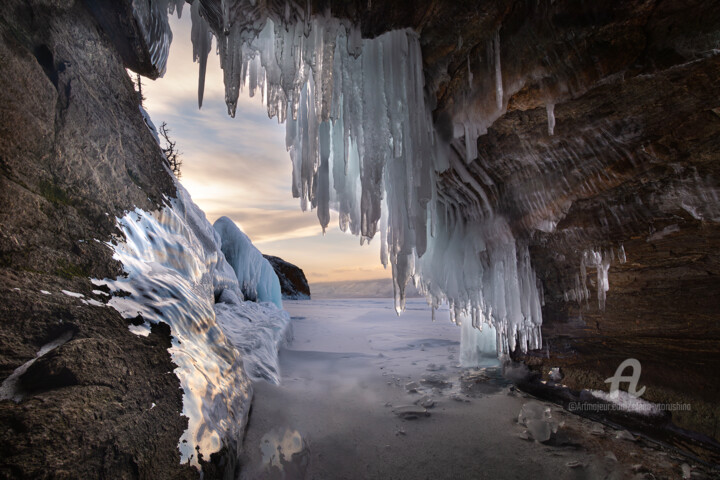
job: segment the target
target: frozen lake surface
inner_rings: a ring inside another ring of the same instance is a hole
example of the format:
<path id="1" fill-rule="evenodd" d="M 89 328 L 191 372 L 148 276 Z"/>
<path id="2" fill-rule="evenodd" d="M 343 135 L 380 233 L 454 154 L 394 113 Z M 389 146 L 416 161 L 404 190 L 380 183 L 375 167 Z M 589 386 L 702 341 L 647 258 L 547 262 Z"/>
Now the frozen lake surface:
<path id="1" fill-rule="evenodd" d="M 279 387 L 258 381 L 244 449 L 242 478 L 247 479 L 554 479 L 643 478 L 643 464 L 661 465 L 682 478 L 679 460 L 649 449 L 629 435 L 565 412 L 560 407 L 536 401 L 517 391 L 503 377 L 497 360 L 488 356 L 483 368 L 463 369 L 458 366 L 461 329 L 450 323 L 447 311 L 438 313 L 435 323 L 423 299 L 409 299 L 406 313 L 397 317 L 391 299 L 284 301 L 285 309 L 291 314 L 295 340 L 280 352 L 282 383 Z M 534 430 L 517 422 L 524 405 L 526 413 L 538 412 L 544 418 Z M 532 433 L 543 436 L 546 425 L 557 430 L 548 443 L 533 441 Z"/>

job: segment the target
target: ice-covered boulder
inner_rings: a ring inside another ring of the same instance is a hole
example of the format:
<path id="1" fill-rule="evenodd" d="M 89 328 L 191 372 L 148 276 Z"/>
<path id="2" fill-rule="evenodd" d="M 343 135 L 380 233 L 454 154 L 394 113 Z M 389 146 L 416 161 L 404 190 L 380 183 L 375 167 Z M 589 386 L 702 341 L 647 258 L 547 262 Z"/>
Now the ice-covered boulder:
<path id="1" fill-rule="evenodd" d="M 282 309 L 282 299 L 279 279 L 270 263 L 264 258 L 262 254 L 252 243 L 248 236 L 239 229 L 232 220 L 227 217 L 221 217 L 213 225 L 221 239 L 221 249 L 228 263 L 232 266 L 243 294 L 247 300 L 262 302 L 270 302 Z"/>

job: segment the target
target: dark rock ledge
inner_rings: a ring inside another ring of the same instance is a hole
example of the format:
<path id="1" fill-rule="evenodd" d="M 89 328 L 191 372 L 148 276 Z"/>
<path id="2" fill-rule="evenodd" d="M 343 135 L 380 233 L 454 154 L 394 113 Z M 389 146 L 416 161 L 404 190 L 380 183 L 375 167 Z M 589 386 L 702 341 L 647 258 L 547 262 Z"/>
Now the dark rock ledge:
<path id="1" fill-rule="evenodd" d="M 263 255 L 271 264 L 280 281 L 282 295 L 283 299 L 303 300 L 311 298 L 310 290 L 308 282 L 302 269 L 278 257 L 269 255 Z"/>

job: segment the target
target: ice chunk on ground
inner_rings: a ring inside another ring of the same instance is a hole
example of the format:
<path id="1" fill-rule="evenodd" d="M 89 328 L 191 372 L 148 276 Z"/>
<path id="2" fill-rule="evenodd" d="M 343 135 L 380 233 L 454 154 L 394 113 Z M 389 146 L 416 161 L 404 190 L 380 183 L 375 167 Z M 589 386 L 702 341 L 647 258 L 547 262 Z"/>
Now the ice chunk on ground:
<path id="1" fill-rule="evenodd" d="M 590 432 L 592 435 L 601 436 L 605 434 L 605 432 L 604 428 L 601 424 L 597 423 L 593 423 Z"/>
<path id="2" fill-rule="evenodd" d="M 526 425 L 529 431 L 533 438 L 539 442 L 544 442 L 550 439 L 552 434 L 552 430 L 549 422 L 543 419 L 538 420 L 534 419 L 530 419 L 532 420 L 527 420 Z"/>
<path id="3" fill-rule="evenodd" d="M 452 383 L 448 381 L 447 377 L 440 374 L 429 374 L 422 378 L 420 382 L 422 385 L 434 388 L 444 389 L 452 387 Z"/>
<path id="4" fill-rule="evenodd" d="M 81 299 L 82 303 L 94 306 L 101 307 L 105 307 L 105 303 L 104 305 L 103 303 L 93 299 L 88 299 L 90 300 L 82 300 Z"/>
<path id="5" fill-rule="evenodd" d="M 415 405 L 408 405 L 404 406 L 399 406 L 394 408 L 393 411 L 398 417 L 405 419 L 417 419 L 417 418 L 430 415 L 430 413 L 423 407 Z"/>
<path id="6" fill-rule="evenodd" d="M 68 296 L 75 298 L 84 298 L 84 295 L 76 292 L 73 292 L 65 290 L 61 290 L 62 293 Z"/>
<path id="7" fill-rule="evenodd" d="M 635 436 L 628 431 L 626 430 L 619 430 L 616 435 L 616 439 L 621 439 L 629 441 L 633 441 L 633 442 L 637 440 Z"/>
<path id="8" fill-rule="evenodd" d="M 420 386 L 418 383 L 413 381 L 406 384 L 405 387 L 409 394 L 410 393 L 417 393 Z"/>
<path id="9" fill-rule="evenodd" d="M 619 390 L 609 393 L 598 390 L 590 390 L 591 394 L 598 398 L 617 405 L 619 409 L 628 412 L 636 413 L 648 416 L 655 416 L 662 415 L 663 411 L 657 406 L 651 402 L 646 401 L 627 392 Z"/>
<path id="10" fill-rule="evenodd" d="M 430 397 L 426 395 L 414 402 L 415 404 L 425 408 L 430 408 L 434 407 L 435 403 L 435 401 Z"/>
<path id="11" fill-rule="evenodd" d="M 554 382 L 559 382 L 562 380 L 563 376 L 561 372 L 559 367 L 553 367 L 548 373 L 550 379 Z"/>
<path id="12" fill-rule="evenodd" d="M 457 393 L 453 393 L 448 397 L 452 400 L 462 403 L 469 403 L 470 401 L 467 397 Z"/>
<path id="13" fill-rule="evenodd" d="M 557 425 L 551 419 L 550 407 L 539 402 L 532 401 L 524 404 L 518 416 L 518 423 L 527 427 L 529 432 L 536 441 L 540 442 L 547 442 L 557 430 Z"/>

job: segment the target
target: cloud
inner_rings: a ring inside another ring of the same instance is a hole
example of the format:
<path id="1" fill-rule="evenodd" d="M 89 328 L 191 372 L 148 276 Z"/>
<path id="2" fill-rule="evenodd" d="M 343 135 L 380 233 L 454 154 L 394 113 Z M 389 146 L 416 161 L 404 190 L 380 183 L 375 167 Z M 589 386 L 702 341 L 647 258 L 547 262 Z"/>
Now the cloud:
<path id="1" fill-rule="evenodd" d="M 328 276 L 328 274 L 327 273 L 319 272 L 307 272 L 306 275 L 316 278 L 323 278 Z"/>
<path id="2" fill-rule="evenodd" d="M 172 15 L 170 22 L 173 33 L 173 41 L 171 46 L 167 70 L 164 76 L 156 81 L 146 80 L 144 84 L 148 90 L 152 90 L 152 104 L 155 112 L 162 115 L 171 113 L 175 111 L 179 102 L 192 104 L 197 112 L 199 65 L 193 61 L 192 45 L 190 41 L 191 35 L 191 25 L 189 15 L 179 19 Z M 217 117 L 228 115 L 224 100 L 225 95 L 223 73 L 216 50 L 215 38 L 208 59 L 204 92 L 203 109 L 198 112 L 210 111 Z M 247 91 L 239 95 L 237 113 L 239 118 L 249 114 L 256 118 L 259 114 L 267 120 L 266 107 L 262 105 L 262 100 L 259 94 L 250 99 Z"/>
<path id="3" fill-rule="evenodd" d="M 251 239 L 256 244 L 274 241 L 317 236 L 321 234 L 322 230 L 314 213 L 306 212 L 282 210 L 270 210 L 251 208 L 242 208 L 240 209 L 229 209 L 223 210 L 222 215 L 226 216 L 233 220 Z"/>
<path id="4" fill-rule="evenodd" d="M 375 272 L 385 270 L 380 266 L 378 267 L 357 267 L 347 268 L 335 269 L 331 270 L 332 275 L 333 274 L 357 273 L 362 272 Z"/>

